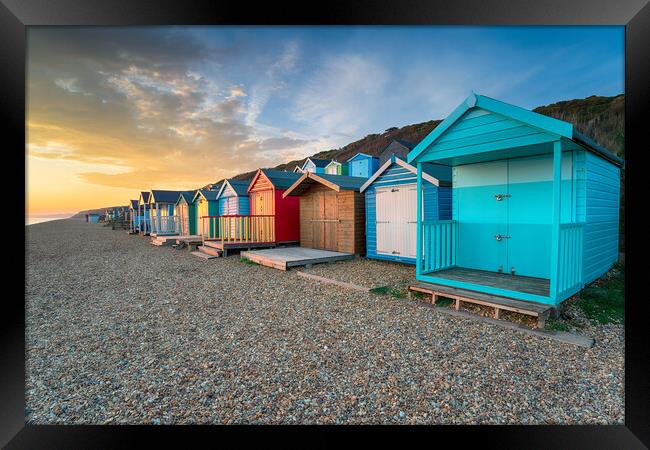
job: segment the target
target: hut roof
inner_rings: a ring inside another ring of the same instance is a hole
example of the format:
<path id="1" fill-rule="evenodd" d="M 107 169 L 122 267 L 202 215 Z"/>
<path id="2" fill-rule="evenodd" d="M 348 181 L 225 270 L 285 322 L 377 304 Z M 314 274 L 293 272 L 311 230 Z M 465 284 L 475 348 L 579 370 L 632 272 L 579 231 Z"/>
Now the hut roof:
<path id="1" fill-rule="evenodd" d="M 192 201 L 196 201 L 197 196 L 201 196 L 207 200 L 208 201 L 216 201 L 218 197 L 218 191 L 212 190 L 202 189 L 198 189 L 200 190 L 197 190 L 192 200 Z"/>
<path id="2" fill-rule="evenodd" d="M 577 131 L 571 123 L 556 119 L 513 105 L 484 96 L 472 93 L 442 122 L 437 126 L 409 153 L 408 162 L 412 163 L 417 161 L 420 156 L 453 125 L 464 116 L 466 112 L 475 107 L 513 119 L 528 125 L 569 140 L 622 168 L 625 161 Z"/>
<path id="3" fill-rule="evenodd" d="M 175 203 L 179 196 L 182 191 L 157 190 L 151 190 L 152 197 L 149 203 L 159 203 L 157 202 L 166 203 Z"/>
<path id="4" fill-rule="evenodd" d="M 264 174 L 275 187 L 281 189 L 286 189 L 290 187 L 295 181 L 299 179 L 302 175 L 301 173 L 287 172 L 278 170 L 270 169 L 260 169 L 260 172 Z M 256 180 L 259 173 L 259 171 L 250 183 L 252 184 Z"/>
<path id="5" fill-rule="evenodd" d="M 148 203 L 150 195 L 150 192 L 146 191 L 142 191 L 141 193 L 141 197 L 143 200 L 143 202 Z"/>
<path id="6" fill-rule="evenodd" d="M 304 174 L 289 187 L 283 194 L 283 198 L 290 195 L 295 196 L 301 195 L 314 184 L 322 184 L 338 192 L 342 190 L 352 190 L 358 192 L 367 180 L 365 177 L 357 177 L 341 175 L 325 174 L 317 174 L 309 172 Z"/>
<path id="7" fill-rule="evenodd" d="M 422 178 L 427 181 L 437 186 L 451 186 L 451 176 L 449 168 L 443 168 L 434 164 L 423 163 Z M 397 164 L 412 173 L 417 174 L 417 168 L 407 163 L 400 158 L 392 155 L 371 177 L 366 180 L 360 190 L 360 192 L 364 192 L 373 182 L 393 164 Z M 449 171 L 449 175 L 441 176 L 440 175 L 445 173 Z"/>
<path id="8" fill-rule="evenodd" d="M 137 209 L 138 205 L 138 200 L 130 200 L 130 207 L 134 209 Z"/>
<path id="9" fill-rule="evenodd" d="M 184 199 L 186 203 L 191 203 L 197 191 L 198 190 L 188 190 L 190 191 L 185 191 L 181 192 L 176 201 L 177 205 L 181 199 Z"/>
<path id="10" fill-rule="evenodd" d="M 250 184 L 251 180 L 245 180 L 229 179 L 224 181 L 222 185 L 217 194 L 217 198 L 220 198 L 226 188 L 227 184 L 231 187 L 237 196 L 246 196 L 248 187 Z"/>
<path id="11" fill-rule="evenodd" d="M 360 152 L 347 160 L 348 162 L 352 161 L 356 159 L 363 158 L 378 158 L 375 156 L 371 155 Z"/>
<path id="12" fill-rule="evenodd" d="M 308 161 L 310 161 L 317 167 L 319 167 L 323 168 L 327 166 L 331 160 L 323 159 L 317 159 L 309 157 L 308 157 L 303 165 L 303 167 L 305 166 Z"/>

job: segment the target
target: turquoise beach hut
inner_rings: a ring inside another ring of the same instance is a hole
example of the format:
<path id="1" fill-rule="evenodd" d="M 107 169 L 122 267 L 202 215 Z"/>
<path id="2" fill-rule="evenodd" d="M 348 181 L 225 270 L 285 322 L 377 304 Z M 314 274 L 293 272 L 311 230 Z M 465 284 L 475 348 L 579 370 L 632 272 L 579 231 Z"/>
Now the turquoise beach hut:
<path id="1" fill-rule="evenodd" d="M 480 95 L 472 94 L 408 154 L 408 162 L 416 166 L 418 171 L 417 248 L 416 276 L 419 281 L 476 292 L 551 305 L 556 305 L 579 291 L 588 283 L 605 273 L 618 258 L 618 236 L 620 173 L 623 161 L 577 131 L 572 124 L 542 115 Z M 452 220 L 431 220 L 423 213 L 421 205 L 426 184 L 424 167 L 428 163 L 447 165 L 452 169 Z"/>
<path id="2" fill-rule="evenodd" d="M 369 178 L 376 172 L 379 167 L 379 157 L 374 156 L 363 153 L 358 153 L 348 160 L 348 176 Z"/>
<path id="3" fill-rule="evenodd" d="M 360 190 L 365 196 L 366 234 L 366 257 L 371 258 L 414 264 L 416 260 L 417 196 L 417 169 L 400 158 L 393 154 L 384 163 L 373 176 L 364 183 Z M 426 221 L 447 220 L 451 219 L 451 167 L 426 163 L 423 167 L 422 179 L 423 183 L 423 216 Z"/>

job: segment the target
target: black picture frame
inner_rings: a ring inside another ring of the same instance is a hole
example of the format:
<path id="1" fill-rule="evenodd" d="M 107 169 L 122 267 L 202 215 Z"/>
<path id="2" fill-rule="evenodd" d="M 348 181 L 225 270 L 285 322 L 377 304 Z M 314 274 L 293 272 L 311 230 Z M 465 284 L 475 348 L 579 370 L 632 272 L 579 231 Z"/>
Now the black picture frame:
<path id="1" fill-rule="evenodd" d="M 650 73 L 650 5 L 646 0 L 607 1 L 603 0 L 524 0 L 400 1 L 393 0 L 345 2 L 330 1 L 318 4 L 281 5 L 277 2 L 260 3 L 187 0 L 182 1 L 90 0 L 0 0 L 0 109 L 6 144 L 4 173 L 5 195 L 17 199 L 20 191 L 24 194 L 25 155 L 18 152 L 25 141 L 25 119 L 26 27 L 66 25 L 133 25 L 284 24 L 505 25 L 625 25 L 626 98 L 625 147 L 634 149 L 626 153 L 626 267 L 625 374 L 625 426 L 515 426 L 495 427 L 443 426 L 410 428 L 384 427 L 354 428 L 368 439 L 389 430 L 403 441 L 417 434 L 435 433 L 426 440 L 435 445 L 440 434 L 449 434 L 457 442 L 469 440 L 501 448 L 646 448 L 650 443 L 650 384 L 648 332 L 645 325 L 647 302 L 643 297 L 643 265 L 636 265 L 643 232 L 635 233 L 634 228 L 642 228 L 641 211 L 644 207 L 642 188 L 634 190 L 635 173 L 643 170 L 641 154 L 647 150 L 641 140 L 648 120 Z M 317 434 L 350 430 L 344 427 L 265 427 L 38 426 L 25 424 L 25 354 L 24 289 L 22 299 L 15 280 L 21 279 L 21 264 L 11 263 L 5 266 L 5 283 L 1 333 L 0 392 L 0 443 L 8 448 L 111 448 L 151 444 L 153 439 L 215 439 L 214 433 L 236 435 L 241 439 L 257 438 L 263 433 L 301 432 L 316 443 Z M 14 255 L 25 254 L 25 245 L 13 238 Z M 16 230 L 22 218 L 16 213 L 7 222 Z M 632 297 L 634 286 L 640 286 L 638 297 Z M 352 435 L 346 431 L 348 441 Z"/>

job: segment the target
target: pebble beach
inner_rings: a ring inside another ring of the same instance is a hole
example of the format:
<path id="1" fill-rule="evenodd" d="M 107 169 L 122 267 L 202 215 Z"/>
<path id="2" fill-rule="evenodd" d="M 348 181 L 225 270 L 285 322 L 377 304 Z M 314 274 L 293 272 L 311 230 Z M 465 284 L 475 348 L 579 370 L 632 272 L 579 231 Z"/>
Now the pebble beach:
<path id="1" fill-rule="evenodd" d="M 187 250 L 152 246 L 146 238 L 73 218 L 26 226 L 26 421 L 33 424 L 624 424 L 624 328 L 616 324 L 588 326 L 582 331 L 595 339 L 594 347 L 588 349 L 441 313 L 415 302 L 323 284 L 298 276 L 293 269 L 286 272 L 241 262 L 239 255 L 205 261 L 191 256 Z M 404 285 L 416 276 L 412 266 L 360 258 L 308 268 L 318 275 L 371 287 Z"/>

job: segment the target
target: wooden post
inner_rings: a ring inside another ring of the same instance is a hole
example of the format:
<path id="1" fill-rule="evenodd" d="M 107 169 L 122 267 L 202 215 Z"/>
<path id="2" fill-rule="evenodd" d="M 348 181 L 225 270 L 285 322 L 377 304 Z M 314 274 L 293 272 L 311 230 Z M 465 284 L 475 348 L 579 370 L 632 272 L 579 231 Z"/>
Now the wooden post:
<path id="1" fill-rule="evenodd" d="M 561 141 L 557 140 L 553 144 L 553 213 L 551 241 L 550 282 L 550 289 L 549 296 L 555 303 L 559 293 L 558 290 L 559 264 L 559 241 L 560 231 L 561 209 L 561 170 L 562 150 Z"/>

